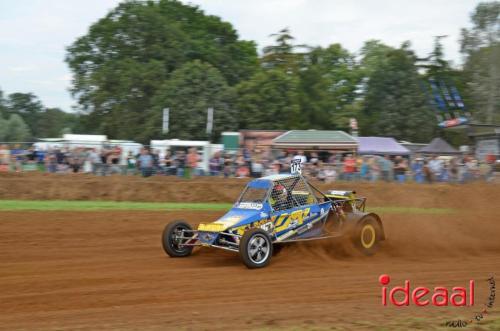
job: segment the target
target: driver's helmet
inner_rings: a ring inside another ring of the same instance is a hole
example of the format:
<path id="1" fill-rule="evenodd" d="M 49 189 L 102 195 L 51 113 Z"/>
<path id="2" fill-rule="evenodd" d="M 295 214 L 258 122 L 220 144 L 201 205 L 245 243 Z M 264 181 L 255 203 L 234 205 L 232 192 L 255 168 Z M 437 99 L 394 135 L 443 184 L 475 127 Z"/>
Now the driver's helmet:
<path id="1" fill-rule="evenodd" d="M 286 198 L 287 194 L 287 191 L 284 185 L 277 183 L 273 188 L 272 196 L 276 199 L 277 198 Z"/>

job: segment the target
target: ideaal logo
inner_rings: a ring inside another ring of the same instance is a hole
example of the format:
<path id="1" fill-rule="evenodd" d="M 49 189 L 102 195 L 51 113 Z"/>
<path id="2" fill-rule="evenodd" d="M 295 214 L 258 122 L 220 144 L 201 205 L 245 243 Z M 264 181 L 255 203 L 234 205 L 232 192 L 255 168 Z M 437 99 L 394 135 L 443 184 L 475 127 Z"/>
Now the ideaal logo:
<path id="1" fill-rule="evenodd" d="M 415 306 L 426 306 L 431 304 L 439 307 L 451 305 L 456 307 L 473 306 L 474 302 L 475 284 L 474 280 L 470 280 L 467 287 L 454 287 L 450 290 L 444 287 L 436 287 L 432 290 L 426 287 L 420 286 L 412 289 L 409 279 L 404 281 L 404 286 L 396 286 L 389 290 L 387 286 L 390 282 L 390 275 L 383 274 L 379 278 L 379 282 L 382 286 L 382 305 L 387 306 L 389 302 L 396 306 L 409 306 L 411 301 Z M 453 327 L 464 327 L 475 321 L 479 321 L 484 318 L 484 315 L 488 314 L 488 308 L 492 308 L 494 304 L 496 290 L 494 277 L 492 275 L 488 280 L 490 294 L 486 301 L 484 309 L 479 313 L 476 313 L 472 319 L 466 320 L 461 320 L 447 321 L 444 326 Z M 401 293 L 403 297 L 398 300 L 395 296 Z"/>
<path id="2" fill-rule="evenodd" d="M 379 277 L 379 281 L 382 286 L 382 304 L 387 307 L 388 298 L 391 303 L 396 306 L 410 306 L 410 301 L 417 306 L 426 306 L 430 304 L 437 306 L 448 306 L 450 303 L 454 306 L 470 306 L 474 305 L 474 280 L 469 280 L 468 289 L 464 287 L 453 287 L 451 291 L 444 287 L 436 287 L 431 291 L 429 288 L 421 286 L 411 289 L 411 285 L 409 280 L 405 280 L 404 286 L 395 286 L 388 292 L 387 286 L 390 282 L 390 276 L 384 274 Z M 403 299 L 398 301 L 395 296 L 400 292 L 403 294 Z M 432 296 L 429 299 L 428 294 L 432 292 Z"/>

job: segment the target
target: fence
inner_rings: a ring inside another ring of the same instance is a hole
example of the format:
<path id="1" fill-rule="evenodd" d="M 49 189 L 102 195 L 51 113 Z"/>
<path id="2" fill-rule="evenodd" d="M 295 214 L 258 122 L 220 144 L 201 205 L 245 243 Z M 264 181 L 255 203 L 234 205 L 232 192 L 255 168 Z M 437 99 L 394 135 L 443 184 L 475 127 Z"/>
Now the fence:
<path id="1" fill-rule="evenodd" d="M 481 162 L 468 155 L 455 157 L 443 156 L 428 157 L 417 155 L 408 158 L 384 156 L 358 156 L 343 152 L 291 151 L 267 149 L 256 149 L 252 151 L 245 149 L 230 150 L 204 149 L 193 147 L 148 150 L 149 146 L 132 143 L 108 143 L 104 144 L 80 143 L 63 143 L 49 146 L 38 143 L 28 143 L 9 142 L 0 145 L 0 172 L 39 172 L 69 174 L 87 173 L 101 176 L 114 175 L 135 175 L 140 174 L 145 177 L 160 175 L 190 178 L 194 176 L 249 177 L 258 177 L 281 173 L 289 173 L 292 159 L 301 159 L 304 175 L 321 181 L 332 182 L 337 180 L 358 181 L 393 181 L 400 182 L 413 181 L 418 183 L 433 182 L 455 182 L 462 183 L 477 180 L 493 181 L 495 173 L 496 160 Z"/>

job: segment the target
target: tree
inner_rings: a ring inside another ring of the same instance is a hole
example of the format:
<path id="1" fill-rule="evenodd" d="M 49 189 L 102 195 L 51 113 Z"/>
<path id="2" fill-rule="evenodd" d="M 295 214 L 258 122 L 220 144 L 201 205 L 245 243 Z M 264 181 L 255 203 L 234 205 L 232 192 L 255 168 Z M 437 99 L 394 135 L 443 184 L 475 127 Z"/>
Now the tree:
<path id="1" fill-rule="evenodd" d="M 209 64 L 197 60 L 187 63 L 173 72 L 169 80 L 162 85 L 153 101 L 153 111 L 150 115 L 150 120 L 148 124 L 148 128 L 144 133 L 143 140 L 161 136 L 162 110 L 166 107 L 170 108 L 169 129 L 168 137 L 173 137 L 183 139 L 210 139 L 206 132 L 207 118 L 207 109 L 210 107 L 214 109 L 213 126 L 213 136 L 218 137 L 222 131 L 235 130 L 238 123 L 236 114 L 232 107 L 233 96 L 232 92 L 220 71 Z"/>
<path id="2" fill-rule="evenodd" d="M 4 94 L 2 90 L 0 88 L 0 119 L 2 119 L 5 115 L 6 117 L 7 112 L 6 101 L 4 98 Z"/>
<path id="3" fill-rule="evenodd" d="M 493 1 L 491 2 L 485 2 L 478 4 L 471 16 L 473 27 L 469 29 L 463 28 L 461 31 L 462 38 L 461 39 L 461 52 L 466 55 L 470 55 L 480 49 L 485 47 L 489 47 L 500 42 L 500 1 Z"/>
<path id="4" fill-rule="evenodd" d="M 12 114 L 16 114 L 20 116 L 25 124 L 28 126 L 29 130 L 34 136 L 38 136 L 38 121 L 41 115 L 44 111 L 44 107 L 38 97 L 32 93 L 13 93 L 8 95 L 6 104 L 7 108 L 7 113 Z"/>
<path id="5" fill-rule="evenodd" d="M 385 60 L 373 72 L 369 79 L 360 122 L 360 130 L 363 135 L 380 135 L 418 142 L 426 142 L 430 140 L 437 127 L 434 116 L 427 105 L 426 97 L 420 87 L 418 73 L 415 64 L 416 59 L 406 46 L 399 49 L 389 51 Z"/>
<path id="6" fill-rule="evenodd" d="M 389 53 L 395 49 L 384 44 L 378 40 L 367 40 L 364 44 L 360 52 L 361 58 L 359 66 L 362 72 L 362 75 L 366 78 L 370 77 L 373 72 L 381 66 L 385 64 L 389 57 Z"/>
<path id="7" fill-rule="evenodd" d="M 236 102 L 235 107 L 238 111 L 239 127 L 242 129 L 269 129 L 267 130 L 279 129 L 288 130 L 302 127 L 299 116 L 300 110 L 298 96 L 299 82 L 297 78 L 278 69 L 272 69 L 259 72 L 247 81 L 240 83 L 236 88 Z"/>
<path id="8" fill-rule="evenodd" d="M 68 49 L 66 60 L 74 75 L 72 92 L 77 98 L 82 109 L 92 115 L 86 119 L 90 129 L 95 129 L 113 137 L 133 139 L 142 135 L 153 105 L 152 101 L 161 86 L 169 79 L 172 72 L 186 63 L 197 60 L 207 63 L 218 69 L 229 85 L 233 85 L 251 76 L 258 67 L 256 48 L 253 42 L 239 40 L 236 32 L 230 24 L 215 16 L 207 16 L 197 7 L 186 5 L 174 0 L 160 0 L 158 1 L 129 1 L 121 3 L 106 16 L 91 26 L 87 34 L 74 42 Z"/>
<path id="9" fill-rule="evenodd" d="M 441 39 L 448 37 L 446 36 L 434 36 L 434 47 L 432 51 L 427 58 L 421 59 L 417 59 L 424 62 L 418 66 L 426 69 L 426 76 L 431 77 L 437 79 L 442 79 L 446 78 L 451 71 L 451 67 L 449 61 L 445 60 L 444 55 L 444 49 L 442 44 Z"/>
<path id="10" fill-rule="evenodd" d="M 291 34 L 289 28 L 284 28 L 277 33 L 269 35 L 275 38 L 275 44 L 267 46 L 263 48 L 263 53 L 261 60 L 262 67 L 266 69 L 279 69 L 289 74 L 295 74 L 299 68 L 299 64 L 302 54 L 294 52 L 300 48 L 308 48 L 304 45 L 297 45 L 293 44 L 294 37 Z"/>
<path id="11" fill-rule="evenodd" d="M 496 124 L 500 123 L 500 2 L 496 1 L 494 2 L 480 3 L 471 16 L 473 27 L 469 29 L 462 29 L 461 51 L 465 55 L 466 59 L 464 70 L 465 77 L 468 89 L 468 101 L 470 101 L 471 111 L 475 121 L 490 124 Z"/>
<path id="12" fill-rule="evenodd" d="M 71 132 L 76 125 L 78 121 L 78 115 L 71 113 L 67 113 L 58 108 L 46 108 L 44 112 L 40 115 L 37 126 L 37 137 L 41 138 L 44 137 L 58 137 L 62 136 L 64 130 L 68 130 Z"/>
<path id="13" fill-rule="evenodd" d="M 6 141 L 8 125 L 8 121 L 6 120 L 1 116 L 0 117 L 0 141 L 4 142 Z"/>
<path id="14" fill-rule="evenodd" d="M 348 128 L 349 118 L 354 116 L 352 109 L 349 107 L 353 102 L 356 95 L 356 89 L 359 82 L 360 75 L 353 55 L 346 50 L 339 44 L 333 44 L 326 48 L 317 47 L 304 54 L 304 59 L 301 65 L 301 69 L 298 75 L 300 80 L 299 87 L 299 94 L 301 114 L 301 122 L 304 128 L 328 129 L 337 128 Z"/>
<path id="15" fill-rule="evenodd" d="M 4 130 L 1 129 L 2 125 L 0 122 L 0 135 L 2 131 L 4 135 L 2 138 L 3 141 L 16 142 L 24 142 L 28 140 L 31 136 L 31 131 L 30 133 L 29 128 L 23 120 L 22 117 L 17 114 L 12 114 L 7 121 L 3 121 L 6 127 Z"/>

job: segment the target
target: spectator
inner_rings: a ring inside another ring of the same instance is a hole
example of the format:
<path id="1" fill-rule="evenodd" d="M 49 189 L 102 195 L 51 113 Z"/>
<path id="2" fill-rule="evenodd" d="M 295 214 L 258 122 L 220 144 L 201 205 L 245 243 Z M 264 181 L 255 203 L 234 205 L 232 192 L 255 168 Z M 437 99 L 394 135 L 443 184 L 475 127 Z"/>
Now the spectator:
<path id="1" fill-rule="evenodd" d="M 406 180 L 406 173 L 408 169 L 407 161 L 400 156 L 397 156 L 394 163 L 394 173 L 397 181 L 401 183 L 405 182 Z"/>
<path id="2" fill-rule="evenodd" d="M 344 159 L 343 167 L 344 177 L 345 180 L 353 180 L 356 170 L 356 161 L 352 154 L 348 154 Z"/>
<path id="3" fill-rule="evenodd" d="M 221 152 L 217 151 L 210 159 L 209 162 L 209 172 L 211 176 L 219 176 L 222 170 L 224 164 L 224 160 L 221 156 Z"/>
<path id="4" fill-rule="evenodd" d="M 378 159 L 376 159 L 380 157 L 378 156 L 373 156 L 375 157 L 371 157 L 368 162 L 369 164 L 369 175 L 370 173 L 369 179 L 372 181 L 377 181 L 380 177 L 381 171 L 380 167 L 380 163 Z"/>
<path id="5" fill-rule="evenodd" d="M 152 170 L 153 168 L 153 173 L 151 174 L 155 174 L 161 171 L 160 164 L 160 155 L 158 150 L 155 149 L 150 152 L 150 154 L 153 159 L 153 165 Z"/>
<path id="6" fill-rule="evenodd" d="M 485 162 L 482 162 L 478 167 L 478 173 L 480 177 L 480 178 L 486 181 L 490 181 L 491 167 L 492 169 L 491 165 Z"/>
<path id="7" fill-rule="evenodd" d="M 439 181 L 441 180 L 441 176 L 443 169 L 443 165 L 442 160 L 438 159 L 437 156 L 433 156 L 428 165 L 431 172 L 432 178 L 431 182 L 432 181 Z"/>
<path id="8" fill-rule="evenodd" d="M 23 169 L 23 163 L 25 155 L 25 151 L 21 147 L 19 144 L 16 144 L 10 153 L 11 157 L 12 163 L 14 166 L 14 170 L 17 172 L 21 172 Z"/>
<path id="9" fill-rule="evenodd" d="M 175 163 L 176 167 L 177 176 L 179 177 L 183 177 L 184 176 L 186 160 L 184 151 L 176 151 Z"/>
<path id="10" fill-rule="evenodd" d="M 121 156 L 122 151 L 120 147 L 119 146 L 115 146 L 115 147 L 109 150 L 107 157 L 107 162 L 109 173 L 110 174 L 114 174 L 118 173 L 118 174 L 122 173 L 122 170 L 120 166 Z"/>
<path id="11" fill-rule="evenodd" d="M 11 159 L 10 151 L 7 145 L 4 144 L 0 146 L 0 172 L 5 172 L 10 170 L 10 157 Z"/>
<path id="12" fill-rule="evenodd" d="M 143 148 L 141 152 L 141 154 L 138 161 L 139 161 L 139 166 L 143 177 L 149 177 L 152 175 L 153 171 L 153 158 L 149 152 L 149 150 L 145 148 Z"/>
<path id="13" fill-rule="evenodd" d="M 257 155 L 252 159 L 251 166 L 251 176 L 255 178 L 257 178 L 262 177 L 264 170 L 264 166 L 262 162 L 260 157 Z"/>
<path id="14" fill-rule="evenodd" d="M 477 160 L 471 157 L 467 157 L 467 160 L 465 164 L 466 168 L 466 172 L 468 179 L 469 180 L 473 180 L 478 178 L 479 177 L 479 173 L 478 171 L 479 169 Z"/>
<path id="15" fill-rule="evenodd" d="M 227 152 L 224 157 L 224 164 L 223 173 L 225 178 L 227 178 L 231 176 L 232 172 L 232 161 L 231 157 Z"/>
<path id="16" fill-rule="evenodd" d="M 325 170 L 325 183 L 329 183 L 334 182 L 337 178 L 337 173 L 334 167 L 330 165 L 328 165 Z"/>
<path id="17" fill-rule="evenodd" d="M 362 180 L 369 180 L 371 176 L 370 169 L 370 165 L 368 157 L 364 156 L 366 157 L 363 157 L 361 162 L 360 165 L 360 176 Z"/>
<path id="18" fill-rule="evenodd" d="M 88 154 L 88 156 L 87 157 L 91 165 L 92 171 L 92 172 L 94 175 L 98 174 L 101 169 L 102 160 L 100 156 L 97 152 L 95 148 L 92 148 Z"/>
<path id="19" fill-rule="evenodd" d="M 448 166 L 449 180 L 451 182 L 455 183 L 459 181 L 459 173 L 457 161 L 455 158 L 452 158 L 449 162 Z"/>
<path id="20" fill-rule="evenodd" d="M 433 183 L 434 179 L 434 176 L 432 171 L 427 160 L 424 160 L 423 167 L 423 172 L 425 180 L 429 183 Z"/>
<path id="21" fill-rule="evenodd" d="M 135 156 L 133 155 L 132 151 L 129 151 L 129 152 L 126 159 L 127 164 L 127 168 L 126 173 L 127 175 L 132 174 L 130 175 L 135 175 L 137 167 L 137 160 Z"/>
<path id="22" fill-rule="evenodd" d="M 425 181 L 424 166 L 424 162 L 423 158 L 421 158 L 417 157 L 412 164 L 411 169 L 413 174 L 413 178 L 415 182 L 419 183 L 423 183 Z"/>
<path id="23" fill-rule="evenodd" d="M 384 181 L 389 182 L 391 179 L 391 171 L 393 168 L 393 164 L 391 160 L 390 159 L 389 155 L 385 155 L 383 159 L 381 159 L 380 165 L 382 178 Z"/>
<path id="24" fill-rule="evenodd" d="M 193 148 L 190 148 L 188 152 L 186 162 L 187 160 L 187 164 L 185 175 L 186 178 L 190 178 L 199 174 L 197 173 L 198 169 L 198 165 L 200 158 L 199 156 L 196 148 L 192 147 Z"/>

